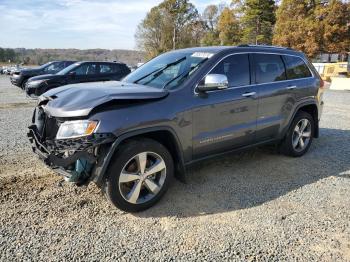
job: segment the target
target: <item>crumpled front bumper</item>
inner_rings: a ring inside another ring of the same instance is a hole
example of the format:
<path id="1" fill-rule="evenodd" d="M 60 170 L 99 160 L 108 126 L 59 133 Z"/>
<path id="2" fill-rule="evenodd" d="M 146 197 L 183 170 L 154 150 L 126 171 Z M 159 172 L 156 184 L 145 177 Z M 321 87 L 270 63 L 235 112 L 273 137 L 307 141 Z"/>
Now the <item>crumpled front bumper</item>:
<path id="1" fill-rule="evenodd" d="M 11 76 L 10 79 L 10 81 L 13 85 L 20 86 L 20 82 L 22 79 L 18 76 Z"/>
<path id="2" fill-rule="evenodd" d="M 32 146 L 33 153 L 36 153 L 43 162 L 57 173 L 62 176 L 69 178 L 71 177 L 74 171 L 74 168 L 72 168 L 79 159 L 83 159 L 89 163 L 93 164 L 97 163 L 97 157 L 93 153 L 94 149 L 100 145 L 108 143 L 114 141 L 114 138 L 110 135 L 100 135 L 99 134 L 97 138 L 93 138 L 89 140 L 77 139 L 59 141 L 58 139 L 55 143 L 51 143 L 49 146 L 41 142 L 40 135 L 39 135 L 35 125 L 30 125 L 27 135 Z M 72 152 L 67 156 L 63 156 L 61 152 L 66 151 Z"/>

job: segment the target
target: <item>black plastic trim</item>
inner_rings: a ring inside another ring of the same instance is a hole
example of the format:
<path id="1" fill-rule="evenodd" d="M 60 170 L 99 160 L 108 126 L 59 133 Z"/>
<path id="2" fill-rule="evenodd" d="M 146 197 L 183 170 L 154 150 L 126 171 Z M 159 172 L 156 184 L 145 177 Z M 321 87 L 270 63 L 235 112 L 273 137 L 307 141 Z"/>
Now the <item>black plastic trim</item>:
<path id="1" fill-rule="evenodd" d="M 27 134 L 31 143 L 34 145 L 32 148 L 35 153 L 38 154 L 40 159 L 44 161 L 44 163 L 48 165 L 48 166 L 61 167 L 65 168 L 77 161 L 80 158 L 85 158 L 89 163 L 93 163 L 96 162 L 96 157 L 91 154 L 85 151 L 79 151 L 66 158 L 62 158 L 58 157 L 54 154 L 49 152 L 49 151 L 44 145 L 40 143 L 37 136 L 32 128 L 34 127 L 32 126 L 29 127 L 30 131 Z"/>
<path id="2" fill-rule="evenodd" d="M 174 137 L 176 141 L 176 149 L 177 153 L 180 158 L 179 169 L 176 175 L 180 181 L 186 183 L 185 172 L 186 174 L 184 160 L 181 148 L 180 142 L 175 132 L 170 127 L 164 126 L 160 126 L 158 127 L 146 128 L 129 132 L 122 135 L 117 138 L 112 145 L 103 160 L 100 168 L 96 172 L 95 176 L 92 181 L 98 185 L 102 185 L 108 167 L 112 158 L 118 147 L 121 143 L 127 139 L 132 137 L 157 131 L 169 131 Z"/>

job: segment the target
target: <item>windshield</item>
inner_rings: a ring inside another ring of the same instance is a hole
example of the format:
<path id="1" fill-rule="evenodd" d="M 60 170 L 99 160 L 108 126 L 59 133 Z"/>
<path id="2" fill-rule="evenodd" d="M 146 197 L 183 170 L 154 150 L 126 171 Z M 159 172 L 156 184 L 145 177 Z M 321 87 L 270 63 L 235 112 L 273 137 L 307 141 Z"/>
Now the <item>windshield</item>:
<path id="1" fill-rule="evenodd" d="M 80 63 L 75 63 L 73 64 L 72 64 L 62 70 L 57 73 L 57 75 L 65 75 L 73 69 L 80 65 Z"/>
<path id="2" fill-rule="evenodd" d="M 211 57 L 214 53 L 198 52 L 187 52 L 171 52 L 163 54 L 155 58 L 138 68 L 123 79 L 124 82 L 135 83 L 158 88 L 174 89 L 178 86 L 198 69 L 204 61 Z"/>
<path id="3" fill-rule="evenodd" d="M 43 69 L 48 66 L 52 63 L 54 62 L 49 62 L 47 63 L 46 63 L 38 67 L 38 69 Z"/>

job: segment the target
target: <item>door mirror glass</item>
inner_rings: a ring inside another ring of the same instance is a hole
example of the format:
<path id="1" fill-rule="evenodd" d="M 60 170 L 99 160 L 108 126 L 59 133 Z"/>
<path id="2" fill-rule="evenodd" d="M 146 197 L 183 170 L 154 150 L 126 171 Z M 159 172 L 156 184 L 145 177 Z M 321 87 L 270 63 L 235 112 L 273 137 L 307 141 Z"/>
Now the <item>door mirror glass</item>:
<path id="1" fill-rule="evenodd" d="M 73 78 L 76 76 L 76 72 L 74 71 L 72 71 L 68 73 L 69 76 Z"/>
<path id="2" fill-rule="evenodd" d="M 226 75 L 222 74 L 208 74 L 199 84 L 197 87 L 197 89 L 199 92 L 203 92 L 217 90 L 224 89 L 228 88 L 228 80 Z"/>

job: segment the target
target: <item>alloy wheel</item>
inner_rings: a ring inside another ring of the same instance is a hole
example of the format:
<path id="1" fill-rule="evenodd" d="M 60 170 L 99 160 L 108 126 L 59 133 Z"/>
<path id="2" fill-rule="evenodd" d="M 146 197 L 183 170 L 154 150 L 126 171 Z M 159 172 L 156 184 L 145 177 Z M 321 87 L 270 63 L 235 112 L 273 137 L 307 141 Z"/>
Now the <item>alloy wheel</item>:
<path id="1" fill-rule="evenodd" d="M 166 176 L 166 166 L 165 162 L 162 157 L 157 154 L 153 152 L 141 152 L 129 159 L 123 168 L 119 177 L 119 190 L 123 198 L 130 203 L 135 204 L 141 204 L 146 202 L 150 200 L 156 196 L 162 188 L 164 184 Z"/>
<path id="2" fill-rule="evenodd" d="M 297 124 L 294 129 L 292 137 L 292 144 L 295 151 L 299 152 L 303 151 L 308 145 L 310 141 L 311 135 L 311 124 L 309 120 L 305 118 L 302 118 Z"/>

